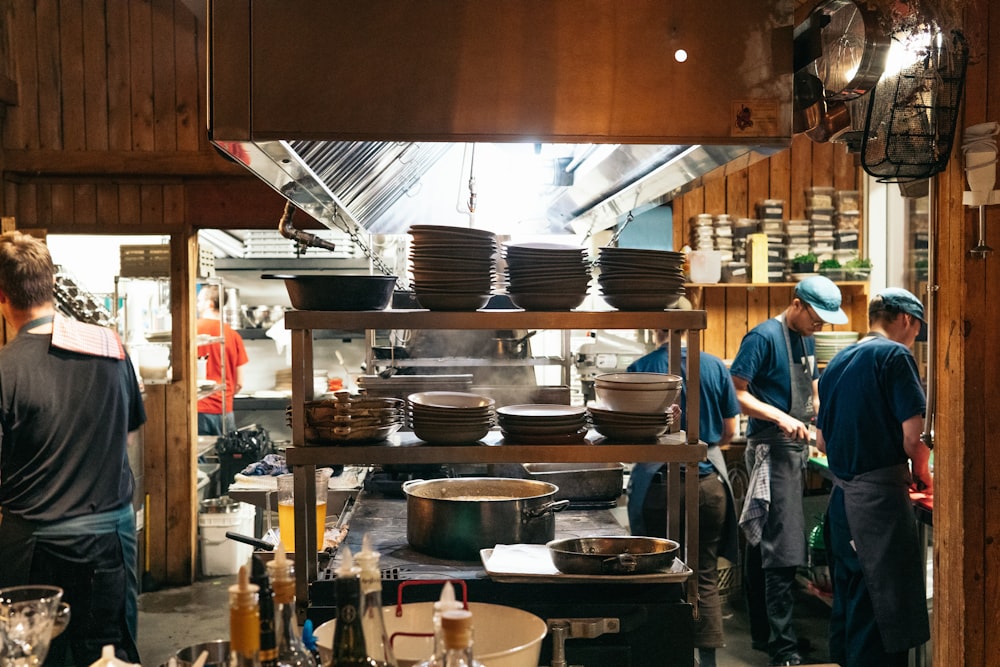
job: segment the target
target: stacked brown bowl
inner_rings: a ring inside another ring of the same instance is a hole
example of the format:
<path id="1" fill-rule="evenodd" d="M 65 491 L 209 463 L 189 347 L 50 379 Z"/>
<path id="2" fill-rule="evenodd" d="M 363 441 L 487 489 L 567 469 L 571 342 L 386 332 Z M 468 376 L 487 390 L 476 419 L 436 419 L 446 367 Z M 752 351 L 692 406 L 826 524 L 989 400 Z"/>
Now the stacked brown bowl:
<path id="1" fill-rule="evenodd" d="M 410 424 L 415 435 L 426 442 L 438 444 L 463 444 L 474 443 L 486 435 L 496 422 L 495 401 L 491 398 L 471 393 L 442 391 L 429 391 L 415 393 L 408 396 Z"/>
<path id="2" fill-rule="evenodd" d="M 601 249 L 597 263 L 600 269 L 598 280 L 604 300 L 611 306 L 620 310 L 649 311 L 673 308 L 685 293 L 684 285 L 685 281 L 683 270 L 684 254 L 679 252 L 644 249 L 606 247 Z"/>
<path id="3" fill-rule="evenodd" d="M 429 225 L 412 225 L 408 231 L 412 238 L 410 257 L 413 286 L 417 300 L 424 309 L 442 311 L 474 311 L 486 305 L 493 291 L 495 260 L 498 248 L 495 235 L 488 231 L 449 226 Z"/>

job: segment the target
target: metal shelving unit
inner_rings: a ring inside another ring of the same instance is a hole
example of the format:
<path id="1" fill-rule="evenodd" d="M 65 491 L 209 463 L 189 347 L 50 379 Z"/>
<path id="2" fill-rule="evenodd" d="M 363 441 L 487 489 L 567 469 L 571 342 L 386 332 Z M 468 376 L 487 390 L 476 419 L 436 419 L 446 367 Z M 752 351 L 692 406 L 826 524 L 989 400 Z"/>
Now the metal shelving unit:
<path id="1" fill-rule="evenodd" d="M 706 457 L 708 447 L 699 441 L 698 424 L 699 398 L 699 335 L 688 336 L 688 431 L 662 437 L 654 444 L 611 444 L 599 439 L 580 445 L 525 446 L 503 444 L 494 432 L 479 445 L 437 446 L 420 441 L 411 434 L 399 432 L 383 445 L 351 447 L 305 445 L 305 402 L 313 399 L 313 343 L 315 330 L 458 329 L 622 329 L 655 328 L 672 330 L 671 368 L 680 368 L 680 340 L 682 331 L 704 330 L 707 319 L 705 311 L 661 311 L 647 312 L 593 311 L 544 312 L 536 311 L 496 311 L 448 312 L 417 310 L 388 310 L 384 311 L 288 311 L 285 316 L 286 328 L 291 331 L 293 384 L 291 405 L 292 445 L 286 451 L 287 462 L 295 475 L 296 550 L 297 596 L 308 600 L 309 583 L 317 578 L 318 559 L 315 548 L 317 528 L 306 509 L 315 505 L 314 471 L 318 465 L 345 464 L 481 463 L 537 461 L 564 462 L 655 461 L 667 464 L 668 492 L 667 534 L 677 540 L 680 536 L 680 495 L 683 490 L 686 501 L 684 545 L 698 544 L 697 497 L 697 475 L 687 475 L 682 483 L 680 465 L 697 463 Z M 693 571 L 697 571 L 697 547 L 686 549 L 685 561 Z M 689 601 L 696 606 L 696 586 L 688 587 Z"/>

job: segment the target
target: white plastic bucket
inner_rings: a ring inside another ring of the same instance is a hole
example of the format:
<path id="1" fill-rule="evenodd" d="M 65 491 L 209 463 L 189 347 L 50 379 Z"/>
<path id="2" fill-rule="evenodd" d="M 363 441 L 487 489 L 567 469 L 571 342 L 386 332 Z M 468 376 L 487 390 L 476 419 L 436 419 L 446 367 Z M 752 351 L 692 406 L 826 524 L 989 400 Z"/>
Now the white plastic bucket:
<path id="1" fill-rule="evenodd" d="M 541 643 L 547 632 L 547 623 L 534 614 L 512 607 L 485 603 L 469 602 L 474 631 L 474 655 L 487 667 L 537 667 L 541 649 Z M 396 617 L 396 606 L 383 606 L 383 616 L 387 632 L 391 639 L 394 653 L 400 667 L 409 667 L 429 657 L 433 651 L 433 602 L 402 604 L 402 616 Z M 332 620 L 320 625 L 316 630 L 317 647 L 323 664 L 329 664 L 336 621 Z M 392 636 L 399 632 L 426 633 L 424 637 Z"/>
<path id="2" fill-rule="evenodd" d="M 688 254 L 691 282 L 698 283 L 714 284 L 719 282 L 721 278 L 722 260 L 722 253 L 718 251 L 696 250 L 698 251 L 692 251 Z"/>
<path id="3" fill-rule="evenodd" d="M 255 506 L 241 502 L 239 511 L 230 513 L 203 512 L 199 514 L 199 524 L 202 570 L 203 576 L 219 576 L 237 574 L 241 566 L 247 563 L 253 552 L 253 547 L 227 538 L 225 534 L 230 531 L 250 536 L 254 535 Z"/>

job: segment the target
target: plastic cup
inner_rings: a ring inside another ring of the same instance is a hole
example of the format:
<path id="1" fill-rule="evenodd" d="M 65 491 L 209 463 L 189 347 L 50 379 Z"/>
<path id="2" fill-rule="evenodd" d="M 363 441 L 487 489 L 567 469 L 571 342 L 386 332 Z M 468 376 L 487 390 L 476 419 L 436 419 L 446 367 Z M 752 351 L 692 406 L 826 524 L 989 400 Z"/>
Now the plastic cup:
<path id="1" fill-rule="evenodd" d="M 288 551 L 294 551 L 295 545 L 294 479 L 294 475 L 290 473 L 278 476 L 278 513 L 279 531 L 283 544 Z M 324 548 L 324 532 L 327 506 L 328 490 L 329 481 L 332 473 L 331 469 L 317 469 L 315 478 L 316 488 L 316 495 L 315 518 L 317 529 L 317 552 Z"/>

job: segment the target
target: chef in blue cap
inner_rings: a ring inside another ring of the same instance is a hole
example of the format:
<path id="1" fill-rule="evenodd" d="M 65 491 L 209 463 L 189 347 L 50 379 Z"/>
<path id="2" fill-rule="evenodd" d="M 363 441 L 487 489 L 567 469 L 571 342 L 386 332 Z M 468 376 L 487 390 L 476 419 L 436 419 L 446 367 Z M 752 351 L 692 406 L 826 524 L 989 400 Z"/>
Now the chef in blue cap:
<path id="1" fill-rule="evenodd" d="M 809 427 L 819 405 L 813 334 L 827 324 L 845 324 L 849 320 L 841 307 L 842 295 L 835 283 L 822 276 L 812 276 L 797 283 L 792 301 L 781 314 L 757 325 L 745 335 L 730 370 L 742 412 L 748 416 L 746 460 L 751 478 L 739 523 L 748 543 L 744 576 L 753 647 L 768 652 L 770 665 L 802 665 L 797 637 L 792 624 L 796 568 L 806 564 L 806 547 L 802 495 L 803 470 L 808 459 Z"/>
<path id="2" fill-rule="evenodd" d="M 837 663 L 850 667 L 907 667 L 908 649 L 925 643 L 930 637 L 925 591 L 925 565 L 909 494 L 911 483 L 930 493 L 929 450 L 922 440 L 926 399 L 910 348 L 926 323 L 923 304 L 911 292 L 893 287 L 876 294 L 869 304 L 869 332 L 859 343 L 839 352 L 829 363 L 819 382 L 821 408 L 817 418 L 817 447 L 828 454 L 829 467 L 835 478 L 827 513 L 834 599 L 830 625 L 830 655 Z"/>

